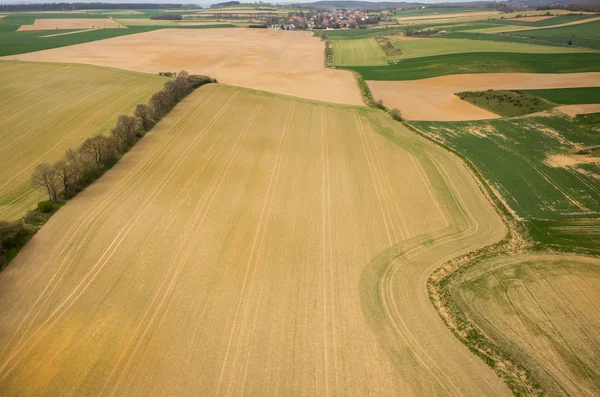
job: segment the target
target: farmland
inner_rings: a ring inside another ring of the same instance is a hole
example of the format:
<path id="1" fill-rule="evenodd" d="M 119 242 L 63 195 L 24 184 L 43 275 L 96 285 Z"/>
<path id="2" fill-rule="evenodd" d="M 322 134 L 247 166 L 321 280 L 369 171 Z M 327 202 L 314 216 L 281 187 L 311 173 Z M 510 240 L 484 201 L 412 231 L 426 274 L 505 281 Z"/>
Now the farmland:
<path id="1" fill-rule="evenodd" d="M 600 326 L 600 314 L 597 308 L 600 303 L 600 259 L 568 255 L 544 254 L 524 254 L 496 258 L 472 267 L 462 273 L 451 283 L 450 290 L 456 302 L 491 339 L 494 343 L 502 347 L 511 357 L 524 365 L 535 377 L 548 395 L 597 395 L 600 391 L 600 353 L 597 336 Z"/>
<path id="2" fill-rule="evenodd" d="M 523 74 L 513 73 L 439 76 L 434 78 L 411 81 L 367 81 L 375 100 L 382 100 L 387 107 L 400 109 L 406 119 L 413 120 L 426 120 L 449 121 L 472 120 L 498 118 L 496 114 L 488 110 L 475 106 L 461 99 L 455 94 L 466 91 L 484 91 L 489 89 L 502 90 L 519 90 L 568 87 L 579 87 L 590 89 L 589 86 L 600 85 L 600 72 L 590 73 L 558 74 Z"/>
<path id="3" fill-rule="evenodd" d="M 385 65 L 387 60 L 386 54 L 376 41 L 375 39 L 371 38 L 370 39 L 348 40 L 337 40 L 333 42 L 334 65 L 339 66 L 364 65 Z"/>
<path id="4" fill-rule="evenodd" d="M 209 75 L 225 83 L 306 98 L 346 104 L 362 105 L 363 101 L 354 76 L 350 72 L 325 68 L 323 42 L 306 32 L 288 32 L 263 29 L 250 29 L 243 32 L 245 46 L 240 46 L 239 38 L 240 32 L 235 29 L 179 29 L 157 30 L 137 35 L 132 35 L 10 57 L 24 60 L 83 63 L 151 73 L 182 70 L 194 73 Z M 171 55 L 164 56 L 165 51 Z"/>
<path id="5" fill-rule="evenodd" d="M 0 16 L 0 201 L 0 396 L 118 395 L 123 396 L 322 396 L 432 396 L 597 395 L 600 391 L 599 330 L 600 230 L 600 52 L 597 14 L 555 10 L 505 12 L 507 5 L 342 11 L 232 2 L 227 7 L 144 9 L 113 8 L 65 11 L 63 5 L 5 5 L 2 10 L 42 9 L 46 12 L 13 12 Z M 32 170 L 41 163 L 53 163 L 90 136 L 96 137 L 63 164 L 35 169 L 41 189 L 32 188 Z M 204 76 L 166 78 L 181 70 Z"/>
<path id="6" fill-rule="evenodd" d="M 113 169 L 59 211 L 0 276 L 0 318 L 2 322 L 0 382 L 1 394 L 106 394 L 141 395 L 173 393 L 177 395 L 335 393 L 351 395 L 409 393 L 414 395 L 456 393 L 508 395 L 508 388 L 446 330 L 428 300 L 425 279 L 432 270 L 455 255 L 499 240 L 506 230 L 464 166 L 446 151 L 415 135 L 376 110 L 313 102 L 221 85 L 204 86 L 184 100 Z"/>
<path id="7" fill-rule="evenodd" d="M 44 162 L 54 162 L 62 157 L 66 149 L 75 148 L 87 138 L 96 134 L 107 132 L 120 114 L 130 113 L 136 104 L 144 102 L 164 84 L 165 79 L 160 77 L 95 67 L 60 64 L 46 64 L 0 61 L 0 92 L 2 115 L 0 119 L 0 193 L 0 220 L 20 218 L 39 201 L 44 198 L 44 192 L 33 188 L 29 182 L 32 171 L 37 164 Z"/>
<path id="8" fill-rule="evenodd" d="M 600 216 L 600 181 L 598 177 L 598 157 L 593 155 L 583 155 L 576 153 L 581 149 L 600 145 L 597 132 L 560 117 L 531 117 L 524 119 L 519 119 L 445 123 L 419 122 L 414 124 L 464 155 L 477 167 L 514 213 L 530 230 L 535 239 L 554 248 L 596 253 L 600 238 L 597 220 Z"/>

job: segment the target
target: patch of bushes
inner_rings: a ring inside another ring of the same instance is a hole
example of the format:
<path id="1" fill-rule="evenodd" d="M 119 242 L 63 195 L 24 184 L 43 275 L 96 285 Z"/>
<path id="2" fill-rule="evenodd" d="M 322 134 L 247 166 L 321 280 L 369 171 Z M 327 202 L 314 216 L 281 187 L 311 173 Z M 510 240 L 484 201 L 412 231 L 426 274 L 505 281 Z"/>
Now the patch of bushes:
<path id="1" fill-rule="evenodd" d="M 183 19 L 182 15 L 176 14 L 169 14 L 163 13 L 165 14 L 161 14 L 153 15 L 150 17 L 150 19 L 155 20 L 181 20 Z"/>
<path id="2" fill-rule="evenodd" d="M 68 149 L 62 159 L 53 164 L 43 163 L 37 165 L 31 179 L 32 184 L 46 192 L 48 199 L 38 203 L 37 208 L 28 212 L 24 218 L 17 222 L 8 222 L 0 221 L 0 269 L 6 266 L 36 231 L 67 201 L 75 196 L 117 163 L 122 156 L 126 153 L 159 121 L 181 100 L 195 89 L 209 83 L 216 83 L 216 79 L 200 75 L 190 75 L 182 70 L 175 78 L 166 82 L 163 89 L 152 96 L 147 104 L 138 104 L 135 109 L 133 115 L 121 115 L 108 135 L 99 135 L 86 139 L 77 150 Z"/>
<path id="3" fill-rule="evenodd" d="M 490 90 L 484 91 L 472 91 L 457 93 L 456 95 L 462 99 L 475 105 L 495 113 L 501 116 L 511 117 L 552 109 L 553 104 L 543 99 L 533 95 L 519 91 L 497 90 Z"/>

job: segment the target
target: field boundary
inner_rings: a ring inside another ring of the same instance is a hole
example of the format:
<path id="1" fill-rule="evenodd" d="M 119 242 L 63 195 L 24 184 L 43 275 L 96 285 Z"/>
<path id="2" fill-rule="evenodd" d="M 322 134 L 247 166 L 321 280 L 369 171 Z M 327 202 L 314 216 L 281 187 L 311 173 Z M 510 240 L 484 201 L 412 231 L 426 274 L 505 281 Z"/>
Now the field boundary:
<path id="1" fill-rule="evenodd" d="M 514 217 L 510 210 L 503 202 L 474 164 L 467 158 L 433 137 L 408 123 L 402 122 L 412 131 L 447 150 L 461 159 L 475 179 L 482 192 L 490 202 L 508 229 L 507 235 L 502 241 L 459 256 L 447 262 L 434 271 L 427 280 L 427 287 L 430 300 L 444 323 L 461 343 L 465 345 L 470 351 L 482 359 L 508 386 L 515 395 L 521 395 L 540 396 L 545 394 L 539 384 L 528 370 L 520 365 L 500 348 L 470 321 L 467 315 L 458 309 L 450 294 L 448 287 L 453 279 L 466 269 L 490 258 L 516 253 L 535 252 L 532 248 L 533 244 L 526 227 Z"/>
<path id="2" fill-rule="evenodd" d="M 37 208 L 32 210 L 25 216 L 14 222 L 0 220 L 0 229 L 3 233 L 0 237 L 0 273 L 4 270 L 37 232 L 58 210 L 81 192 L 91 185 L 121 160 L 127 153 L 134 146 L 155 127 L 158 122 L 174 109 L 177 104 L 187 96 L 201 86 L 210 83 L 217 83 L 217 80 L 206 76 L 192 75 L 183 79 L 189 83 L 189 88 L 179 96 L 173 94 L 170 104 L 164 98 L 168 92 L 174 92 L 174 88 L 169 83 L 179 81 L 179 77 L 174 80 L 167 80 L 164 88 L 153 96 L 148 105 L 142 105 L 149 109 L 157 107 L 152 102 L 155 96 L 163 95 L 160 100 L 161 110 L 154 110 L 155 114 L 148 128 L 146 128 L 146 121 L 138 116 L 120 116 L 136 120 L 141 131 L 136 131 L 135 136 L 130 136 L 131 139 L 122 145 L 119 136 L 114 134 L 111 138 L 115 139 L 115 158 L 107 163 L 99 164 L 93 169 L 82 168 L 79 177 L 70 183 L 79 187 L 74 191 L 68 190 L 65 183 L 65 190 L 59 195 L 56 187 L 58 180 L 54 187 L 54 193 L 51 195 L 51 188 L 46 184 L 49 200 L 39 202 Z M 88 138 L 76 152 L 80 152 L 86 143 L 96 138 L 102 138 L 109 139 L 103 133 L 92 138 Z M 85 154 L 79 153 L 78 157 L 81 162 Z M 11 237 L 11 232 L 17 234 L 19 237 Z M 96 152 L 103 149 L 95 149 L 94 157 L 98 156 Z M 6 242 L 11 244 L 6 247 L 1 246 Z M 118 129 L 120 120 L 114 130 Z M 51 168 L 55 166 L 47 164 Z M 6 237 L 4 231 L 8 231 Z"/>

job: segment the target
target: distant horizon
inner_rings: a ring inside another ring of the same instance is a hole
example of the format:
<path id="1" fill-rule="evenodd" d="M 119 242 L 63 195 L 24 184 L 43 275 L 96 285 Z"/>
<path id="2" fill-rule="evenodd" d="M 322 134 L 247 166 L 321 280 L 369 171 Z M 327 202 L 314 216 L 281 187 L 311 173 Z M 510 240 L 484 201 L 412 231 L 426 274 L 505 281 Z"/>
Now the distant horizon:
<path id="1" fill-rule="evenodd" d="M 120 1 L 109 0 L 97 1 L 101 3 L 120 4 L 150 4 L 154 3 L 159 4 L 175 4 L 194 5 L 206 7 L 223 1 L 205 2 L 198 2 L 166 0 L 150 0 L 146 1 L 142 0 Z M 438 0 L 402 1 L 377 0 L 366 0 L 367 2 L 376 3 L 388 2 L 395 3 L 433 4 L 445 4 L 468 3 L 475 1 L 473 0 L 456 0 L 452 1 Z M 96 1 L 72 0 L 25 0 L 21 1 L 0 1 L 0 4 L 34 4 L 67 3 L 73 4 L 76 3 L 91 3 Z M 284 1 L 282 2 L 274 1 L 269 3 L 276 4 L 280 4 L 283 5 L 301 3 L 311 3 L 324 0 L 298 0 L 296 1 Z M 256 2 L 250 1 L 240 1 L 240 3 L 247 4 L 253 4 Z M 363 1 L 361 0 L 348 0 L 351 1 Z M 503 2 L 507 0 L 495 1 L 498 2 Z M 493 1 L 488 1 L 482 0 L 485 2 L 495 2 Z M 264 3 L 268 3 L 268 1 L 263 1 Z M 341 1 L 339 0 L 331 0 L 334 1 Z"/>

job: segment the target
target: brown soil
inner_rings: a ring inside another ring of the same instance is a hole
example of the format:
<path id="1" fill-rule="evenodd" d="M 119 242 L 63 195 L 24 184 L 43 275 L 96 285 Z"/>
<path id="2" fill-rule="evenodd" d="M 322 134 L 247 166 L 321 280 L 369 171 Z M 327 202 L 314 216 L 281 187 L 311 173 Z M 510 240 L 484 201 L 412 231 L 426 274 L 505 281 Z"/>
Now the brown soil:
<path id="1" fill-rule="evenodd" d="M 375 100 L 381 99 L 387 108 L 398 108 L 402 113 L 403 117 L 409 120 L 422 120 L 449 121 L 486 119 L 500 117 L 493 113 L 480 108 L 458 98 L 454 93 L 466 91 L 479 91 L 489 89 L 532 89 L 600 86 L 600 72 L 589 72 L 591 73 L 551 74 L 504 73 L 451 75 L 411 81 L 367 81 Z"/>
<path id="2" fill-rule="evenodd" d="M 574 117 L 579 114 L 586 114 L 600 112 L 600 104 L 581 104 L 577 105 L 565 105 L 554 108 L 572 117 Z M 600 101 L 600 98 L 597 99 Z"/>
<path id="3" fill-rule="evenodd" d="M 113 19 L 107 18 L 66 18 L 64 19 L 36 19 L 32 25 L 21 25 L 17 31 L 54 30 L 79 29 L 104 28 L 121 28 L 125 27 Z"/>
<path id="4" fill-rule="evenodd" d="M 10 55 L 11 59 L 94 64 L 150 73 L 185 70 L 191 73 L 208 75 L 225 83 L 300 97 L 344 104 L 363 105 L 362 97 L 352 72 L 324 68 L 324 43 L 318 38 L 312 37 L 312 33 L 259 29 L 242 30 L 238 29 L 166 29 L 20 55 Z"/>

